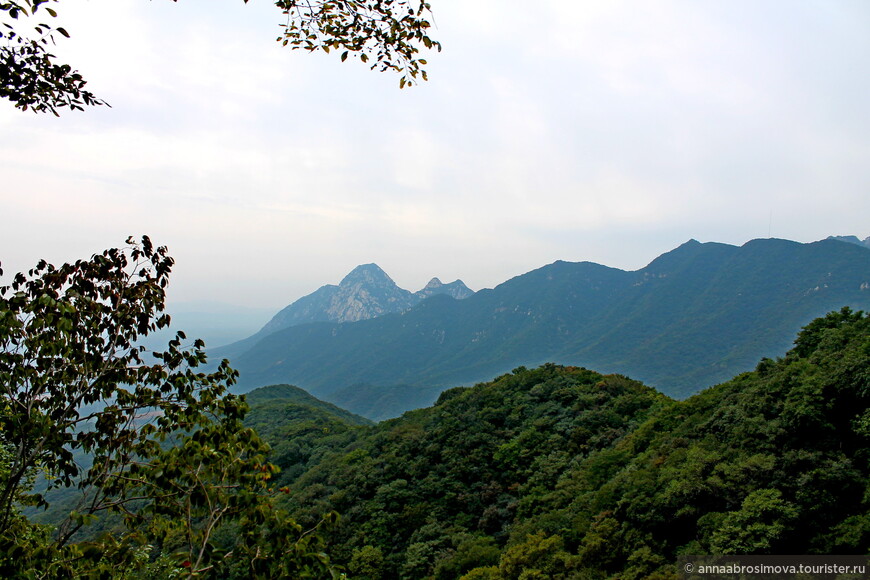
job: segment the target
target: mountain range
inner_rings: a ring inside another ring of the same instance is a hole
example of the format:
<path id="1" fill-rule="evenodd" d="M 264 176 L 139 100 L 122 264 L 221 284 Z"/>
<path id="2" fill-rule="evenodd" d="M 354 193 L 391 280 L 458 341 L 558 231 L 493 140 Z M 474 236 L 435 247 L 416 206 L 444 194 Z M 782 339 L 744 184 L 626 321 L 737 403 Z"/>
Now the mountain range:
<path id="1" fill-rule="evenodd" d="M 648 383 L 669 396 L 682 398 L 752 368 L 759 358 L 781 355 L 790 347 L 790 337 L 813 318 L 847 305 L 857 309 L 870 309 L 870 254 L 860 245 L 833 239 L 807 244 L 775 239 L 760 239 L 739 246 L 691 240 L 636 271 L 625 271 L 588 262 L 573 263 L 558 261 L 461 300 L 447 294 L 431 296 L 410 307 L 398 299 L 388 302 L 395 311 L 355 322 L 323 321 L 323 312 L 310 307 L 319 293 L 332 300 L 351 277 L 360 292 L 370 282 L 385 281 L 370 264 L 329 291 L 321 290 L 288 306 L 255 336 L 210 354 L 219 358 L 225 355 L 240 372 L 240 391 L 268 384 L 288 382 L 361 415 L 379 420 L 432 402 L 444 388 L 484 380 L 521 365 L 535 366 L 545 362 L 580 365 L 606 372 L 617 372 Z M 301 324 L 302 314 L 321 319 Z M 349 317 L 363 309 L 342 310 Z M 344 298 L 344 304 L 365 303 Z"/>
<path id="2" fill-rule="evenodd" d="M 443 391 L 436 404 L 375 425 L 363 425 L 283 398 L 286 386 L 254 390 L 250 399 L 271 398 L 268 409 L 253 403 L 249 425 L 262 430 L 274 450 L 268 459 L 282 468 L 271 485 L 287 490 L 278 501 L 304 530 L 314 530 L 330 511 L 342 516 L 329 531 L 329 556 L 355 579 L 514 580 L 518 578 L 579 579 L 673 579 L 684 577 L 685 562 L 704 562 L 697 554 L 851 554 L 870 554 L 870 466 L 867 452 L 870 435 L 870 317 L 844 309 L 808 323 L 784 358 L 760 360 L 753 370 L 678 402 L 637 381 L 584 369 L 548 364 L 535 369 L 521 368 L 490 381 Z M 850 563 L 865 566 L 869 558 L 857 555 Z"/>
<path id="3" fill-rule="evenodd" d="M 831 239 L 855 244 L 870 249 L 870 236 L 869 236 L 862 240 L 857 237 L 858 236 L 850 235 L 848 236 L 830 236 L 826 239 Z"/>
<path id="4" fill-rule="evenodd" d="M 217 356 L 231 358 L 246 351 L 262 339 L 276 332 L 297 325 L 320 322 L 345 323 L 371 319 L 386 314 L 402 312 L 415 306 L 425 299 L 437 295 L 446 295 L 456 299 L 463 299 L 475 294 L 460 279 L 445 285 L 436 277 L 431 279 L 423 289 L 413 293 L 399 287 L 377 264 L 371 263 L 357 266 L 337 285 L 328 284 L 290 304 L 275 315 L 254 335 L 215 351 Z"/>
<path id="5" fill-rule="evenodd" d="M 474 293 L 460 279 L 445 285 L 438 278 L 434 278 L 420 291 L 413 293 L 400 287 L 375 263 L 357 266 L 337 285 L 327 285 L 287 306 L 276 315 L 263 327 L 262 332 L 269 334 L 291 326 L 313 322 L 356 322 L 395 312 L 401 312 L 414 306 L 424 299 L 439 294 L 446 294 L 457 299 L 466 298 Z"/>

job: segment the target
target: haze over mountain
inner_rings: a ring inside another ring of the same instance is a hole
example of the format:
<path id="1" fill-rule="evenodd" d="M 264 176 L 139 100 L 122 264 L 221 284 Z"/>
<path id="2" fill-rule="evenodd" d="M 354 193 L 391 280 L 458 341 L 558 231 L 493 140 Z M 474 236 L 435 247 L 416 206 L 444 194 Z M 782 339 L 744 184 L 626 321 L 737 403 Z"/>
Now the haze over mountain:
<path id="1" fill-rule="evenodd" d="M 826 239 L 830 239 L 854 244 L 865 247 L 870 249 L 870 236 L 862 240 L 856 236 L 852 235 L 846 236 L 830 236 Z"/>
<path id="2" fill-rule="evenodd" d="M 230 357 L 245 351 L 262 338 L 286 328 L 302 324 L 317 322 L 347 323 L 370 319 L 386 314 L 400 312 L 410 309 L 426 298 L 441 294 L 462 300 L 474 294 L 460 279 L 445 285 L 437 278 L 432 278 L 424 288 L 413 293 L 400 287 L 376 264 L 372 263 L 358 266 L 345 276 L 338 285 L 327 284 L 312 293 L 297 300 L 280 311 L 254 335 L 215 351 L 214 357 Z"/>
<path id="3" fill-rule="evenodd" d="M 236 342 L 256 332 L 274 311 L 260 307 L 250 307 L 206 301 L 173 303 L 166 309 L 171 316 L 171 326 L 154 332 L 140 339 L 140 344 L 154 351 L 164 350 L 168 341 L 174 337 L 176 331 L 183 330 L 189 337 L 202 339 L 208 347 L 218 347 Z"/>
<path id="4" fill-rule="evenodd" d="M 480 381 L 519 366 L 555 362 L 626 374 L 656 387 L 670 396 L 684 397 L 753 367 L 759 358 L 784 354 L 797 330 L 814 318 L 846 305 L 859 309 L 870 309 L 870 253 L 856 245 L 833 240 L 804 244 L 778 239 L 760 239 L 738 246 L 690 241 L 636 271 L 628 272 L 588 262 L 555 262 L 459 301 L 447 296 L 435 296 L 402 313 L 342 324 L 320 322 L 289 327 L 261 338 L 230 360 L 241 372 L 241 390 L 274 383 L 291 383 L 358 413 L 367 412 L 352 401 L 374 400 L 388 392 L 393 400 L 400 391 L 407 406 L 394 403 L 392 414 L 432 401 L 443 388 Z"/>
<path id="5" fill-rule="evenodd" d="M 343 515 L 330 536 L 333 559 L 347 566 L 352 578 L 418 579 L 615 578 L 681 578 L 680 554 L 867 554 L 870 545 L 867 447 L 870 436 L 870 318 L 844 309 L 808 323 L 784 358 L 760 360 L 750 371 L 683 401 L 674 401 L 635 380 L 557 364 L 515 371 L 471 387 L 446 390 L 434 405 L 373 426 L 359 426 L 328 415 L 316 429 L 298 419 L 305 411 L 292 403 L 254 412 L 258 425 L 272 426 L 267 437 L 275 450 L 270 459 L 282 468 L 272 485 L 287 486 L 286 505 L 303 529 L 313 529 L 330 509 Z"/>
<path id="6" fill-rule="evenodd" d="M 414 294 L 421 300 L 436 295 L 445 294 L 457 299 L 464 299 L 475 293 L 471 290 L 460 280 L 446 284 L 442 283 L 439 278 L 435 277 L 428 282 L 426 286 Z"/>

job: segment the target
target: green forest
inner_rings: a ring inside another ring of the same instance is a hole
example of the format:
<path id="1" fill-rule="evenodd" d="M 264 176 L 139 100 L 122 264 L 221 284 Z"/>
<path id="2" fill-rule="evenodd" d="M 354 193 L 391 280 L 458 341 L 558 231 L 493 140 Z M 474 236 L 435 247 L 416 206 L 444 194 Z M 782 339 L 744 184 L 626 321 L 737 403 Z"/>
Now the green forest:
<path id="1" fill-rule="evenodd" d="M 286 384 L 267 387 L 239 397 L 228 392 L 237 374 L 224 364 L 212 373 L 198 372 L 206 357 L 199 341 L 185 350 L 181 333 L 152 364 L 135 345 L 138 336 L 166 324 L 162 294 L 173 260 L 147 239 L 59 268 L 44 264 L 2 289 L 2 381 L 0 575 L 12 578 L 151 578 L 155 577 L 484 579 L 676 577 L 681 554 L 858 554 L 870 551 L 868 456 L 870 429 L 870 317 L 845 307 L 807 324 L 783 358 L 761 360 L 755 369 L 680 402 L 627 377 L 552 364 L 519 369 L 488 382 L 444 391 L 435 405 L 376 425 Z"/>
<path id="2" fill-rule="evenodd" d="M 625 377 L 548 364 L 533 370 L 522 368 L 484 384 L 446 391 L 436 405 L 375 426 L 315 431 L 301 422 L 286 431 L 296 442 L 289 451 L 279 447 L 288 437 L 278 437 L 272 458 L 283 470 L 278 479 L 291 490 L 284 503 L 296 519 L 308 527 L 333 510 L 342 515 L 328 537 L 330 556 L 355 578 L 638 578 L 675 576 L 677 557 L 682 554 L 854 554 L 870 550 L 870 518 L 867 505 L 870 372 L 870 319 L 845 309 L 810 323 L 784 358 L 759 362 L 757 369 L 683 401 L 675 401 Z"/>
<path id="3" fill-rule="evenodd" d="M 420 268 L 456 268 L 480 290 L 463 301 L 440 295 L 353 322 L 320 316 L 312 301 L 291 304 L 281 327 L 207 351 L 203 340 L 172 327 L 167 290 L 176 260 L 146 237 L 58 266 L 41 259 L 31 270 L 7 276 L 0 268 L 0 579 L 632 580 L 685 578 L 682 558 L 725 555 L 870 555 L 870 240 L 846 235 L 807 244 L 778 239 L 867 226 L 866 7 L 736 3 L 445 3 L 440 31 L 428 0 L 273 0 L 270 27 L 249 0 L 247 15 L 200 2 L 136 3 L 0 0 L 0 100 L 20 111 L 58 116 L 93 110 L 92 121 L 2 117 L 4 263 L 33 265 L 36 256 L 69 261 L 129 224 L 172 241 L 188 272 L 181 292 L 195 307 L 219 299 L 264 309 L 341 266 L 378 256 L 416 277 Z M 699 231 L 732 239 L 759 236 L 739 247 L 693 239 L 632 272 L 593 263 L 558 260 L 489 289 L 487 283 L 542 259 L 618 257 L 622 263 Z M 353 74 L 340 82 L 331 66 L 358 59 L 365 69 L 398 74 L 398 88 L 420 85 L 429 78 L 426 56 L 451 43 L 438 65 L 439 89 L 388 96 Z M 252 40 L 264 30 L 270 47 L 331 55 L 310 68 L 291 64 Z M 365 286 L 344 297 L 358 315 Z"/>

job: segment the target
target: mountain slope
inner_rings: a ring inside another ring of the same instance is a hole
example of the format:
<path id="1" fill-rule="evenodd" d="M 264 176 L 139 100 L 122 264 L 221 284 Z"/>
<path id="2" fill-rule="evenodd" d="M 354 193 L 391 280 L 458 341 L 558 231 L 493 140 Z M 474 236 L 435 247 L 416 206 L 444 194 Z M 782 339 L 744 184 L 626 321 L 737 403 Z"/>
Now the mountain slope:
<path id="1" fill-rule="evenodd" d="M 463 299 L 474 294 L 460 279 L 445 285 L 438 278 L 434 278 L 420 291 L 413 293 L 398 286 L 376 263 L 357 266 L 337 285 L 325 285 L 314 292 L 297 300 L 280 311 L 255 334 L 245 339 L 211 351 L 212 358 L 232 358 L 241 354 L 269 335 L 289 327 L 316 322 L 344 323 L 370 319 L 390 313 L 402 312 L 435 295 L 447 295 L 457 299 Z"/>
<path id="2" fill-rule="evenodd" d="M 464 299 L 474 294 L 460 279 L 444 285 L 439 278 L 436 277 L 431 279 L 423 289 L 414 294 L 420 300 L 439 294 L 445 294 L 456 299 Z"/>
<path id="3" fill-rule="evenodd" d="M 257 411 L 267 407 L 283 407 L 292 406 L 312 409 L 322 416 L 327 415 L 352 425 L 370 425 L 371 421 L 328 402 L 317 399 L 302 389 L 291 385 L 282 384 L 258 388 L 246 394 L 246 400 L 253 410 Z"/>
<path id="4" fill-rule="evenodd" d="M 374 317 L 391 312 L 399 312 L 413 306 L 417 301 L 412 293 L 399 287 L 377 264 L 366 264 L 355 267 L 337 286 L 327 284 L 313 293 L 298 300 L 281 311 L 262 328 L 263 332 L 268 334 L 287 327 L 308 322 L 353 322 Z"/>
<path id="5" fill-rule="evenodd" d="M 847 236 L 829 236 L 827 239 L 835 240 L 854 244 L 859 245 L 866 248 L 870 248 L 870 236 L 862 240 L 857 237 L 858 236 L 851 235 Z"/>
<path id="6" fill-rule="evenodd" d="M 629 288 L 617 308 L 601 316 L 592 330 L 598 337 L 593 341 L 576 341 L 557 353 L 554 359 L 574 363 L 581 361 L 636 376 L 674 396 L 683 397 L 703 387 L 720 382 L 753 365 L 760 357 L 781 355 L 789 346 L 788 338 L 811 319 L 847 304 L 860 309 L 870 308 L 870 291 L 861 285 L 870 281 L 870 256 L 860 248 L 828 241 L 805 245 L 783 240 L 755 240 L 739 248 L 721 245 L 687 244 L 642 269 L 645 279 Z"/>
<path id="7" fill-rule="evenodd" d="M 829 240 L 807 244 L 772 239 L 752 241 L 741 247 L 690 241 L 637 271 L 628 272 L 591 263 L 556 262 L 459 301 L 436 295 L 410 310 L 350 324 L 317 323 L 287 328 L 272 334 L 230 361 L 241 371 L 242 388 L 287 381 L 328 399 L 355 385 L 413 385 L 429 390 L 431 402 L 441 388 L 482 380 L 519 365 L 534 366 L 549 361 L 590 367 L 634 376 L 672 396 L 683 397 L 747 369 L 759 358 L 779 355 L 788 348 L 788 338 L 811 319 L 847 304 L 857 309 L 870 309 L 870 253 L 860 246 Z"/>
<path id="8" fill-rule="evenodd" d="M 300 472 L 293 460 L 277 454 L 272 458 L 284 469 L 276 485 L 288 485 L 292 491 L 287 502 L 302 525 L 309 529 L 330 509 L 341 513 L 340 524 L 331 537 L 336 559 L 346 564 L 363 545 L 375 546 L 384 556 L 377 578 L 431 578 L 431 558 L 454 544 L 480 542 L 489 554 L 499 557 L 494 539 L 505 541 L 520 498 L 573 461 L 606 448 L 647 419 L 651 410 L 668 401 L 654 390 L 620 376 L 606 376 L 584 369 L 548 365 L 534 370 L 523 369 L 473 388 L 456 388 L 442 394 L 437 406 L 404 414 L 402 418 L 358 430 L 344 448 L 334 448 Z M 434 542 L 421 558 L 413 544 Z M 303 444 L 313 447 L 320 446 L 319 435 L 313 433 Z M 441 578 L 459 578 L 459 573 L 437 575 Z"/>
<path id="9" fill-rule="evenodd" d="M 683 401 L 674 401 L 628 378 L 550 364 L 533 370 L 523 368 L 473 387 L 449 389 L 434 406 L 354 432 L 343 447 L 335 446 L 300 471 L 288 457 L 274 457 L 288 469 L 278 483 L 290 486 L 287 504 L 306 529 L 332 509 L 342 516 L 332 533 L 330 554 L 356 577 L 401 578 L 626 578 L 675 577 L 679 554 L 866 554 L 870 546 L 870 454 L 870 317 L 843 309 L 807 324 L 784 359 L 760 361 L 753 370 Z M 321 434 L 313 432 L 303 444 L 316 448 Z"/>

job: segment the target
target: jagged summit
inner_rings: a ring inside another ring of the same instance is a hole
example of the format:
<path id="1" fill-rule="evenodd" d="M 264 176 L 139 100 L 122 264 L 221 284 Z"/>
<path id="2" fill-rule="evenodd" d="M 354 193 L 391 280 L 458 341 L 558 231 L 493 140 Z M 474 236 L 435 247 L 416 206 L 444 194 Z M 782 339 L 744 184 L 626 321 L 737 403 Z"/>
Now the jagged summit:
<path id="1" fill-rule="evenodd" d="M 463 301 L 431 299 L 427 308 L 414 307 L 400 316 L 384 316 L 365 323 L 288 328 L 230 361 L 243 373 L 239 385 L 257 386 L 280 382 L 296 384 L 320 396 L 362 384 L 382 386 L 410 385 L 425 389 L 468 385 L 519 366 L 529 366 L 548 361 L 600 369 L 636 377 L 681 398 L 752 367 L 759 358 L 780 356 L 789 346 L 791 337 L 812 319 L 848 304 L 855 310 L 870 310 L 870 253 L 849 243 L 826 241 L 805 244 L 779 239 L 758 239 L 739 246 L 710 242 L 688 242 L 632 272 L 590 263 L 558 262 L 521 275 Z"/>
<path id="2" fill-rule="evenodd" d="M 339 287 L 344 287 L 356 284 L 371 284 L 397 287 L 394 281 L 375 263 L 370 263 L 357 266 L 340 281 Z"/>
<path id="3" fill-rule="evenodd" d="M 415 294 L 422 299 L 438 294 L 446 294 L 456 299 L 464 299 L 475 293 L 467 287 L 461 280 L 456 280 L 448 284 L 443 284 L 439 278 L 435 277 L 429 281 L 425 287 Z"/>
<path id="4" fill-rule="evenodd" d="M 386 272 L 374 263 L 358 265 L 340 281 L 339 285 L 328 284 L 290 304 L 279 312 L 255 335 L 227 347 L 223 350 L 229 354 L 243 350 L 268 335 L 296 325 L 317 322 L 353 322 L 370 319 L 386 314 L 402 312 L 412 308 L 421 301 L 436 294 L 447 294 L 459 300 L 475 294 L 460 279 L 445 285 L 437 278 L 433 278 L 423 290 L 413 293 L 398 286 Z"/>

